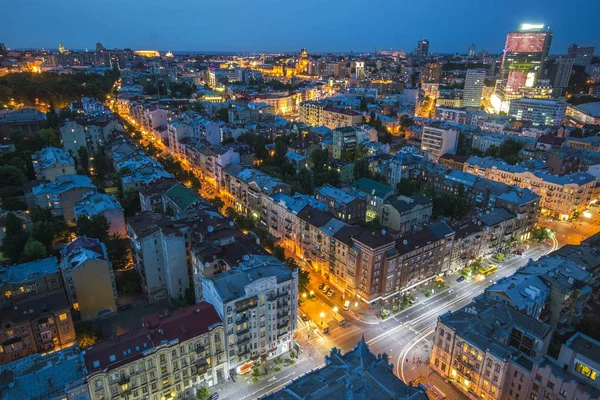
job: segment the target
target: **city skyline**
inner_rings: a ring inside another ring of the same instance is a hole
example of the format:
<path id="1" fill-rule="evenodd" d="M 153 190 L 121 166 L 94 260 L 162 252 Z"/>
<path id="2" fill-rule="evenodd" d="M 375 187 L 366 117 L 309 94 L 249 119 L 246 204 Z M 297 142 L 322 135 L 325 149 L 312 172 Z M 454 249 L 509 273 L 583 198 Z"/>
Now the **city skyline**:
<path id="1" fill-rule="evenodd" d="M 229 5 L 227 14 L 219 14 L 219 9 L 187 1 L 166 4 L 150 1 L 143 10 L 133 2 L 122 3 L 110 1 L 99 7 L 89 3 L 80 3 L 67 0 L 58 5 L 37 1 L 26 3 L 12 3 L 4 6 L 5 11 L 14 16 L 0 27 L 0 36 L 9 48 L 56 48 L 59 42 L 72 49 L 92 49 L 96 42 L 102 42 L 106 48 L 158 49 L 164 51 L 187 52 L 291 52 L 304 47 L 313 52 L 371 52 L 377 49 L 399 49 L 408 53 L 414 51 L 417 41 L 426 38 L 430 39 L 430 53 L 465 53 L 472 41 L 479 51 L 484 49 L 491 53 L 502 53 L 507 32 L 518 29 L 521 23 L 543 23 L 555 32 L 551 53 L 556 54 L 566 53 L 568 45 L 575 42 L 585 45 L 600 46 L 600 36 L 593 20 L 594 10 L 600 11 L 600 5 L 578 0 L 570 3 L 568 8 L 558 0 L 552 0 L 543 4 L 537 1 L 519 2 L 511 0 L 493 14 L 475 0 L 463 0 L 462 7 L 445 2 L 422 5 L 387 4 L 380 1 L 371 8 L 375 11 L 385 8 L 390 11 L 379 16 L 378 23 L 367 23 L 358 3 L 350 1 L 340 8 L 337 2 L 306 4 L 295 10 L 277 8 L 267 0 L 262 7 L 235 1 Z M 469 29 L 458 30 L 452 25 L 443 24 L 453 19 L 468 20 Z M 30 20 L 29 28 L 23 31 L 17 21 Z M 588 10 L 583 16 L 578 12 L 582 7 Z M 54 24 L 56 20 L 70 21 L 63 24 Z M 299 23 L 289 23 L 292 17 Z M 415 16 L 402 19 L 402 15 Z"/>

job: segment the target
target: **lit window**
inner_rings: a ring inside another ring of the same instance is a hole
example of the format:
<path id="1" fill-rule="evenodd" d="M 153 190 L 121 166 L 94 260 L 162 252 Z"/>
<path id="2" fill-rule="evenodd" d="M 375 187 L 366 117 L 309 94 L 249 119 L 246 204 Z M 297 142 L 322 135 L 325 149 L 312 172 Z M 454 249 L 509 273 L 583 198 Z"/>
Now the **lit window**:
<path id="1" fill-rule="evenodd" d="M 59 320 L 61 321 L 65 321 L 67 318 L 67 314 L 65 313 L 59 315 Z"/>

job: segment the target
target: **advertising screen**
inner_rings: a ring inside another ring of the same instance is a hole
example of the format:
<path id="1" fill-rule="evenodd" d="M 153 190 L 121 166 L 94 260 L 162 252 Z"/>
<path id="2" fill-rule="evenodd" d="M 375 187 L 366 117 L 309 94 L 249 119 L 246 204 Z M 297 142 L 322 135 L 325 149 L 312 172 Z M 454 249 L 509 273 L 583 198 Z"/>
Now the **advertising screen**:
<path id="1" fill-rule="evenodd" d="M 543 51 L 546 34 L 545 32 L 540 32 L 538 33 L 510 33 L 507 38 L 506 47 L 506 52 L 534 53 Z"/>

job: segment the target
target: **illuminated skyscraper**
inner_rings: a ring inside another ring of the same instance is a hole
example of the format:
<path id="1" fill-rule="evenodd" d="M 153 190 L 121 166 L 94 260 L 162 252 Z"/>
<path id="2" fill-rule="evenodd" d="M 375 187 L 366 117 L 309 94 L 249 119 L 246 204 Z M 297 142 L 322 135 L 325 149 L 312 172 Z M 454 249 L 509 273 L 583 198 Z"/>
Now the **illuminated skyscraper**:
<path id="1" fill-rule="evenodd" d="M 476 45 L 472 43 L 468 48 L 468 54 L 467 54 L 469 58 L 474 58 L 476 55 Z"/>
<path id="2" fill-rule="evenodd" d="M 428 39 L 424 39 L 419 41 L 418 40 L 417 47 L 415 52 L 415 56 L 418 58 L 424 58 L 428 56 L 429 52 L 429 43 Z"/>
<path id="3" fill-rule="evenodd" d="M 479 107 L 482 99 L 482 94 L 486 73 L 484 70 L 470 69 L 466 72 L 465 83 L 463 94 L 463 103 L 465 107 Z"/>
<path id="4" fill-rule="evenodd" d="M 550 29 L 545 30 L 543 25 L 523 24 L 518 31 L 510 32 L 507 37 L 502 63 L 500 79 L 504 82 L 505 90 L 505 94 L 509 97 L 518 92 L 518 89 L 525 86 L 532 87 L 543 71 L 544 63 L 549 51 L 552 38 L 552 33 Z"/>
<path id="5" fill-rule="evenodd" d="M 576 44 L 571 44 L 568 49 L 568 53 L 567 58 L 574 58 L 574 65 L 579 66 L 584 66 L 586 71 L 588 71 L 591 65 L 595 48 L 594 46 L 580 46 Z"/>

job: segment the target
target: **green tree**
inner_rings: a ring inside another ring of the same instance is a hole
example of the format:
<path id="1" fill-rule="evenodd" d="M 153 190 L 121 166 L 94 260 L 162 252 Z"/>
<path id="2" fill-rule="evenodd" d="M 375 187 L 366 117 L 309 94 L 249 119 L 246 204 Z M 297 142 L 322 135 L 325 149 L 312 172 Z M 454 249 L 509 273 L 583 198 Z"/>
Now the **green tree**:
<path id="1" fill-rule="evenodd" d="M 93 163 L 92 164 L 94 168 L 94 182 L 104 183 L 108 177 L 109 169 L 109 163 L 105 152 L 104 147 L 100 147 L 94 155 Z"/>
<path id="2" fill-rule="evenodd" d="M 111 261 L 114 270 L 123 270 L 129 265 L 130 261 L 130 254 L 129 247 L 127 239 L 121 238 L 118 234 L 114 234 L 107 237 L 105 243 L 109 260 Z"/>
<path id="3" fill-rule="evenodd" d="M 20 199 L 20 198 L 12 196 L 8 196 L 2 199 L 2 209 L 6 211 L 15 211 L 20 210 L 22 211 L 27 209 L 27 204 Z"/>
<path id="4" fill-rule="evenodd" d="M 218 196 L 215 196 L 211 201 L 214 206 L 218 209 L 220 210 L 224 205 L 225 204 L 223 200 Z"/>
<path id="5" fill-rule="evenodd" d="M 228 108 L 224 107 L 225 108 L 221 108 L 215 113 L 215 117 L 219 120 L 224 122 L 228 124 L 229 120 Z"/>
<path id="6" fill-rule="evenodd" d="M 25 245 L 23 252 L 22 261 L 25 262 L 35 261 L 47 257 L 47 252 L 44 244 L 38 241 L 30 239 Z"/>
<path id="7" fill-rule="evenodd" d="M 13 187 L 21 187 L 25 180 L 25 176 L 21 170 L 14 166 L 10 166 L 6 165 L 4 166 L 0 166 L 0 188 Z"/>
<path id="8" fill-rule="evenodd" d="M 85 174 L 88 174 L 89 170 L 89 156 L 87 148 L 85 146 L 81 146 L 78 150 L 78 162 Z"/>
<path id="9" fill-rule="evenodd" d="M 284 260 L 285 258 L 285 251 L 283 247 L 279 246 L 275 246 L 272 254 L 274 256 L 280 260 Z"/>
<path id="10" fill-rule="evenodd" d="M 39 242 L 43 244 L 45 248 L 47 253 L 51 253 L 53 249 L 53 243 L 55 235 L 55 226 L 53 222 L 49 221 L 39 221 L 34 223 L 31 232 L 30 236 L 30 240 L 34 240 Z"/>
<path id="11" fill-rule="evenodd" d="M 316 172 L 324 170 L 326 165 L 328 161 L 328 149 L 316 149 L 311 153 L 310 158 L 312 165 L 312 169 Z"/>
<path id="12" fill-rule="evenodd" d="M 208 399 L 211 395 L 211 394 L 210 390 L 206 387 L 205 386 L 201 386 L 196 393 L 196 396 L 198 400 L 208 400 Z"/>
<path id="13" fill-rule="evenodd" d="M 120 197 L 120 202 L 124 210 L 125 217 L 131 217 L 136 215 L 141 209 L 139 196 L 138 192 L 133 189 L 129 189 Z"/>
<path id="14" fill-rule="evenodd" d="M 362 97 L 360 101 L 359 110 L 363 112 L 367 112 L 368 110 L 368 103 L 365 97 Z"/>
<path id="15" fill-rule="evenodd" d="M 60 138 L 57 129 L 51 128 L 47 128 L 45 129 L 41 129 L 38 133 L 38 134 L 43 141 L 44 141 L 47 146 L 53 146 L 55 147 L 60 146 Z"/>
<path id="16" fill-rule="evenodd" d="M 372 175 L 367 161 L 363 159 L 361 159 L 354 164 L 353 173 L 354 177 L 354 181 L 364 177 L 365 178 L 372 178 Z"/>
<path id="17" fill-rule="evenodd" d="M 28 235 L 23 228 L 23 223 L 19 217 L 12 213 L 8 213 L 5 219 L 5 235 L 2 246 L 3 248 L 4 256 L 9 258 L 12 262 L 16 262 L 22 254 L 28 239 Z"/>
<path id="18" fill-rule="evenodd" d="M 94 345 L 100 341 L 101 335 L 101 330 L 99 327 L 95 326 L 89 321 L 80 322 L 75 325 L 75 328 L 78 346 L 82 349 L 85 349 Z"/>
<path id="19" fill-rule="evenodd" d="M 86 216 L 78 216 L 76 223 L 77 234 L 80 236 L 86 236 L 92 238 L 96 238 L 103 242 L 108 238 L 109 234 L 110 227 L 110 223 L 105 216 L 100 214 L 92 217 Z"/>
<path id="20" fill-rule="evenodd" d="M 115 274 L 115 281 L 117 288 L 118 293 L 136 295 L 140 294 L 143 292 L 141 280 L 139 274 L 133 268 L 128 270 L 119 272 Z"/>

